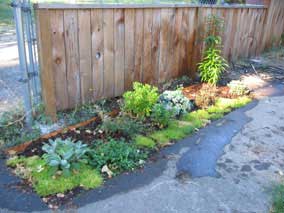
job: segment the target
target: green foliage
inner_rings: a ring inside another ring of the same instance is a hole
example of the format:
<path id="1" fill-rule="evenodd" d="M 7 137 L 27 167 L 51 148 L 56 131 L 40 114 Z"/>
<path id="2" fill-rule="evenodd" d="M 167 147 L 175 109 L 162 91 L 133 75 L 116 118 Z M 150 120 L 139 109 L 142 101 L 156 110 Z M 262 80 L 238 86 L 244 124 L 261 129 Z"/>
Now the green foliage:
<path id="1" fill-rule="evenodd" d="M 230 89 L 229 91 L 230 93 L 231 94 L 239 96 L 247 95 L 249 93 L 249 89 L 240 81 L 234 81 L 236 80 L 232 81 L 227 85 Z"/>
<path id="2" fill-rule="evenodd" d="M 76 107 L 75 109 L 71 110 L 63 111 L 58 113 L 58 118 L 64 120 L 66 124 L 71 125 L 71 124 L 75 124 L 89 119 L 98 115 L 98 108 L 93 104 L 84 104 L 84 105 Z"/>
<path id="3" fill-rule="evenodd" d="M 282 184 L 279 185 L 274 188 L 273 197 L 273 206 L 271 212 L 272 213 L 283 213 L 284 211 L 284 185 Z"/>
<path id="4" fill-rule="evenodd" d="M 212 84 L 216 85 L 218 82 L 222 73 L 228 66 L 227 62 L 226 61 L 221 55 L 221 46 L 222 40 L 220 35 L 223 31 L 224 27 L 224 20 L 221 18 L 215 15 L 211 15 L 207 17 L 206 24 L 207 26 L 206 31 L 205 42 L 206 46 L 204 56 L 202 62 L 198 64 L 198 69 L 200 73 L 201 79 L 201 81 Z"/>
<path id="5" fill-rule="evenodd" d="M 42 148 L 43 151 L 46 152 L 43 156 L 43 158 L 49 166 L 55 168 L 54 171 L 61 170 L 62 170 L 64 175 L 70 175 L 70 171 L 75 170 L 79 170 L 81 164 L 87 164 L 88 162 L 86 158 L 86 152 L 89 150 L 86 144 L 82 144 L 81 140 L 77 142 L 76 143 L 69 138 L 64 140 L 60 138 L 56 138 L 55 140 L 49 140 L 49 144 L 44 144 Z"/>
<path id="6" fill-rule="evenodd" d="M 89 163 L 100 171 L 103 166 L 107 165 L 110 170 L 116 174 L 124 171 L 131 170 L 141 165 L 141 159 L 144 163 L 144 161 L 147 157 L 147 152 L 138 149 L 135 145 L 127 143 L 123 140 L 118 141 L 118 140 L 111 139 L 107 142 L 99 141 L 94 141 L 94 144 L 91 148 L 91 150 L 88 155 L 89 157 Z"/>
<path id="7" fill-rule="evenodd" d="M 176 120 L 174 121 L 172 121 L 169 125 L 169 127 L 163 130 L 157 131 L 148 136 L 154 139 L 160 146 L 164 146 L 168 144 L 172 141 L 174 140 L 178 140 L 182 139 L 187 136 L 191 134 L 194 130 L 194 129 L 189 123 Z"/>
<path id="8" fill-rule="evenodd" d="M 174 116 L 180 116 L 185 113 L 191 110 L 192 110 L 193 106 L 189 99 L 184 96 L 182 92 L 182 90 L 178 89 L 180 90 L 170 91 L 168 90 L 163 92 L 160 96 L 159 98 L 159 102 L 163 105 L 166 110 L 172 112 Z"/>
<path id="9" fill-rule="evenodd" d="M 134 91 L 129 91 L 123 94 L 124 102 L 124 110 L 128 112 L 131 112 L 133 115 L 138 116 L 142 118 L 150 116 L 153 107 L 156 103 L 158 99 L 159 95 L 158 94 L 158 89 L 155 87 L 151 86 L 147 84 L 143 84 L 136 82 L 134 82 L 133 87 Z"/>
<path id="10" fill-rule="evenodd" d="M 144 126 L 142 122 L 131 118 L 127 116 L 119 116 L 121 117 L 112 118 L 108 118 L 104 119 L 101 129 L 107 133 L 107 134 L 112 135 L 116 134 L 120 134 L 124 137 L 131 137 L 144 131 Z"/>
<path id="11" fill-rule="evenodd" d="M 226 61 L 221 55 L 221 50 L 210 47 L 205 52 L 204 57 L 201 63 L 198 64 L 198 68 L 200 72 L 201 78 L 202 81 L 208 83 L 216 85 L 218 82 L 223 71 L 224 71 L 228 65 Z"/>
<path id="12" fill-rule="evenodd" d="M 13 158 L 7 161 L 7 165 L 11 167 L 15 168 L 14 172 L 21 177 L 26 179 L 32 181 L 32 185 L 36 192 L 41 196 L 46 196 L 59 193 L 62 193 L 80 186 L 86 189 L 96 188 L 102 184 L 103 180 L 99 173 L 91 168 L 91 167 L 84 164 L 80 165 L 80 172 L 73 173 L 71 176 L 67 176 L 57 175 L 51 176 L 53 168 L 46 165 L 45 160 L 36 156 L 27 158 L 23 157 Z"/>
<path id="13" fill-rule="evenodd" d="M 36 126 L 34 126 L 30 129 L 26 128 L 24 122 L 24 115 L 22 110 L 18 108 L 17 108 L 10 111 L 2 113 L 1 117 L 0 118 L 0 149 L 3 148 L 16 145 L 21 143 L 35 139 L 39 137 L 40 135 L 40 129 Z"/>
<path id="14" fill-rule="evenodd" d="M 240 108 L 246 105 L 252 101 L 252 99 L 246 96 L 242 96 L 244 97 L 240 97 L 233 99 L 220 98 L 216 101 L 215 105 L 222 108 L 229 108 L 233 109 Z"/>
<path id="15" fill-rule="evenodd" d="M 210 84 L 203 84 L 201 89 L 199 91 L 195 98 L 195 103 L 198 107 L 203 109 L 206 108 L 215 103 L 215 101 L 217 94 L 217 90 L 215 86 Z"/>
<path id="16" fill-rule="evenodd" d="M 135 144 L 139 147 L 143 148 L 147 148 L 151 149 L 155 147 L 155 142 L 150 138 L 140 135 L 138 135 L 135 139 Z"/>
<path id="17" fill-rule="evenodd" d="M 161 128 L 162 128 L 166 127 L 169 123 L 172 115 L 172 113 L 171 111 L 166 109 L 162 104 L 155 104 L 152 110 L 151 116 L 151 120 Z"/>

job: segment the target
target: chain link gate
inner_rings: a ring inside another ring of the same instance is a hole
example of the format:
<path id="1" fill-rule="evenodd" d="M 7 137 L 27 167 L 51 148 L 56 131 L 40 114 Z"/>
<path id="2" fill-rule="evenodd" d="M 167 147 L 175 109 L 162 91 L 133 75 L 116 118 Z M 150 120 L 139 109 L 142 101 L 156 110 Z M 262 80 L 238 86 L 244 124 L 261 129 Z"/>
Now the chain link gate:
<path id="1" fill-rule="evenodd" d="M 29 0 L 13 0 L 11 4 L 13 8 L 13 13 L 15 22 L 17 38 L 18 50 L 19 56 L 20 70 L 22 74 L 21 78 L 19 81 L 24 84 L 24 96 L 25 120 L 27 125 L 30 126 L 32 125 L 34 107 L 40 103 L 41 97 L 39 74 L 39 67 L 38 62 L 37 47 L 35 30 L 35 26 L 33 20 L 33 13 L 32 6 Z"/>

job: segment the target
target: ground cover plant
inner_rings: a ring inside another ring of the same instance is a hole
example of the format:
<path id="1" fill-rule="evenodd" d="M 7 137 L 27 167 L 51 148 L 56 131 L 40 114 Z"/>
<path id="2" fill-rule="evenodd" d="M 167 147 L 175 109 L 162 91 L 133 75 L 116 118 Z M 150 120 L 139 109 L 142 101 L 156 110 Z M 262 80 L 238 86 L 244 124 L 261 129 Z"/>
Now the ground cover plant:
<path id="1" fill-rule="evenodd" d="M 77 191 L 96 188 L 108 179 L 125 172 L 140 168 L 148 161 L 149 157 L 163 147 L 171 145 L 177 141 L 184 138 L 210 123 L 211 120 L 219 119 L 234 109 L 244 106 L 252 100 L 246 96 L 238 96 L 234 98 L 223 98 L 215 93 L 214 99 L 208 102 L 206 107 L 196 106 L 196 101 L 184 95 L 184 91 L 180 88 L 158 92 L 157 88 L 146 84 L 134 83 L 133 90 L 125 93 L 122 99 L 117 99 L 107 104 L 112 106 L 107 111 L 103 106 L 107 101 L 79 108 L 71 115 L 66 112 L 65 118 L 69 116 L 76 118 L 79 111 L 83 115 L 85 108 L 88 119 L 90 115 L 96 116 L 93 120 L 63 129 L 46 137 L 42 137 L 28 144 L 26 148 L 7 161 L 7 165 L 12 168 L 13 173 L 23 178 L 32 186 L 33 190 L 54 206 L 62 205 L 64 201 L 58 201 L 58 193 L 75 196 Z M 211 91 L 211 86 L 207 86 L 205 94 Z M 74 121 L 77 119 L 69 119 Z"/>
<path id="2" fill-rule="evenodd" d="M 275 186 L 273 194 L 272 206 L 271 213 L 283 213 L 284 211 L 284 184 L 280 184 L 276 186 Z"/>

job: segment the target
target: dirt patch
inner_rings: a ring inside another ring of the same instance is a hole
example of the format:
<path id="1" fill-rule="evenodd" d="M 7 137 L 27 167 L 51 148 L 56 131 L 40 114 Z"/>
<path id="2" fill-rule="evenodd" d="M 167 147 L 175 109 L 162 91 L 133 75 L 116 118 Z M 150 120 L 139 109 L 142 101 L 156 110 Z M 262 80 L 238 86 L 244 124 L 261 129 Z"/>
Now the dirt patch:
<path id="1" fill-rule="evenodd" d="M 199 84 L 194 84 L 187 87 L 183 88 L 183 94 L 188 98 L 191 100 L 195 100 L 195 98 L 198 94 L 200 90 L 204 84 L 198 83 Z M 218 97 L 227 98 L 236 98 L 237 96 L 230 94 L 229 90 L 231 89 L 227 86 L 217 86 L 217 95 Z"/>

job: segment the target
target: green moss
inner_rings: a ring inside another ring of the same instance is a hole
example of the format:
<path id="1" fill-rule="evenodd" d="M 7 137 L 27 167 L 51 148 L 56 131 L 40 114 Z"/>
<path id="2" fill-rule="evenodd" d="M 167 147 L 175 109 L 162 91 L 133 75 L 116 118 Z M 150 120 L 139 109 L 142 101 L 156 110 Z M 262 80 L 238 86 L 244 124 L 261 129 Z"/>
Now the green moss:
<path id="1" fill-rule="evenodd" d="M 148 136 L 153 139 L 161 146 L 163 146 L 169 143 L 170 141 L 170 139 L 165 135 L 163 131 L 157 131 L 152 134 Z"/>
<path id="2" fill-rule="evenodd" d="M 277 213 L 283 213 L 284 211 L 284 185 L 282 184 L 280 185 L 279 185 L 274 188 L 273 195 L 273 204 L 272 211 L 270 212 Z"/>
<path id="3" fill-rule="evenodd" d="M 150 148 L 150 149 L 155 147 L 156 144 L 155 144 L 154 140 L 148 137 L 142 136 L 143 135 L 139 135 L 137 136 L 136 136 L 135 140 L 135 144 L 139 147 L 146 148 Z"/>
<path id="4" fill-rule="evenodd" d="M 183 118 L 183 120 L 186 121 L 191 122 L 194 128 L 200 128 L 204 126 L 210 118 L 210 114 L 205 110 L 199 110 L 186 114 Z"/>
<path id="5" fill-rule="evenodd" d="M 242 107 L 246 105 L 252 101 L 252 99 L 246 96 L 242 96 L 244 97 L 241 97 L 234 99 L 219 98 L 216 102 L 215 106 L 226 108 L 231 108 L 233 109 Z"/>
<path id="6" fill-rule="evenodd" d="M 102 184 L 103 180 L 99 173 L 95 170 L 94 170 L 89 166 L 83 164 L 80 166 L 80 170 L 67 177 L 62 175 L 58 176 L 53 176 L 52 168 L 45 165 L 45 161 L 37 156 L 26 158 L 22 157 L 18 158 L 13 158 L 7 161 L 7 165 L 12 167 L 16 167 L 15 172 L 20 175 L 21 174 L 17 171 L 17 167 L 20 166 L 21 170 L 25 169 L 25 176 L 21 176 L 32 180 L 32 184 L 35 191 L 41 196 L 45 196 L 58 193 L 63 193 L 76 187 L 80 186 L 86 189 L 95 188 Z"/>

